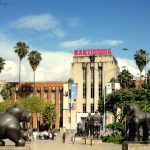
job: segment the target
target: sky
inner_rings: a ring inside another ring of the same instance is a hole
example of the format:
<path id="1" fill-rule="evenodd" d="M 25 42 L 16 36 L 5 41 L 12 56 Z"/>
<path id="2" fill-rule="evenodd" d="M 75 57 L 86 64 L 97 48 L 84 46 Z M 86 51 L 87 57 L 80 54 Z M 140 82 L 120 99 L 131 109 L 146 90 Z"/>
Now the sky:
<path id="1" fill-rule="evenodd" d="M 121 71 L 125 66 L 133 75 L 137 77 L 139 73 L 138 67 L 136 65 L 134 59 L 134 55 L 136 51 L 142 48 L 147 52 L 150 53 L 150 8 L 150 0 L 0 0 L 0 55 L 5 61 L 4 69 L 0 74 L 0 80 L 5 80 L 11 82 L 18 82 L 19 63 L 19 59 L 14 52 L 14 48 L 17 42 L 22 41 L 26 43 L 30 47 L 30 51 L 35 50 L 41 53 L 42 59 L 36 71 L 36 81 L 67 81 L 70 76 L 70 64 L 73 60 L 73 50 L 78 49 L 90 49 L 109 48 L 112 50 L 112 54 L 117 60 Z M 33 71 L 26 57 L 22 60 L 21 69 L 21 82 L 26 82 L 33 81 Z M 150 69 L 150 65 L 148 63 L 146 70 Z M 127 51 L 121 50 L 127 47 Z"/>

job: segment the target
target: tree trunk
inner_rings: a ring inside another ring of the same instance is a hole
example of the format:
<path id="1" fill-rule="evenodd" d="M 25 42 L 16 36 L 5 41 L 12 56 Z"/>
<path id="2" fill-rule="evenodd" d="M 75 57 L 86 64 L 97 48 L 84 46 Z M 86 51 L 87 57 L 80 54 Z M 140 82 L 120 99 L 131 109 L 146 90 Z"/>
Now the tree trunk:
<path id="1" fill-rule="evenodd" d="M 36 95 L 35 90 L 36 92 L 35 85 L 35 70 L 33 70 L 34 72 L 34 96 L 36 96 L 35 93 Z"/>
<path id="2" fill-rule="evenodd" d="M 142 72 L 140 70 L 140 82 L 142 78 Z"/>
<path id="3" fill-rule="evenodd" d="M 20 87 L 20 78 L 21 66 L 21 59 L 19 62 L 19 89 Z"/>

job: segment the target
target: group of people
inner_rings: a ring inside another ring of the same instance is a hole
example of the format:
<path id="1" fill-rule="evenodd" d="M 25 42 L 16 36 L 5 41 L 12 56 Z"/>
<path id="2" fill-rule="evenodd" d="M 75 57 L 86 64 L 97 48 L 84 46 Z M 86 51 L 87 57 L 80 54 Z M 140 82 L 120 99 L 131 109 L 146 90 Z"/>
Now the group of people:
<path id="1" fill-rule="evenodd" d="M 33 140 L 54 140 L 55 136 L 56 136 L 56 132 L 52 130 L 46 131 L 46 130 L 42 132 L 33 132 Z"/>

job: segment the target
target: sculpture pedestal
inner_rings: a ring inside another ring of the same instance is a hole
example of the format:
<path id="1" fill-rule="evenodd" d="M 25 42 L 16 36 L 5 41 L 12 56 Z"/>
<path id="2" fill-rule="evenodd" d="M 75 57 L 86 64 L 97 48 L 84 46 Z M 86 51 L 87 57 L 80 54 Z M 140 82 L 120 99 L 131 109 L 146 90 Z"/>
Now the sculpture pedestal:
<path id="1" fill-rule="evenodd" d="M 98 144 L 102 144 L 102 140 L 98 139 L 89 138 L 85 137 L 75 137 L 75 142 L 84 142 L 84 144 L 91 144 L 89 145 Z"/>
<path id="2" fill-rule="evenodd" d="M 0 150 L 32 150 L 32 143 L 30 142 L 26 142 L 25 146 L 15 146 L 15 144 L 11 141 L 7 139 L 3 141 L 5 141 L 5 146 L 0 146 Z"/>
<path id="3" fill-rule="evenodd" d="M 5 145 L 7 146 L 0 146 L 0 150 L 31 150 L 31 146 L 27 145 L 23 146 L 24 147 L 20 147 L 12 146 L 13 145 L 9 146 Z"/>
<path id="4" fill-rule="evenodd" d="M 126 141 L 128 142 L 123 142 L 122 145 L 122 150 L 150 150 L 150 143 L 138 143 L 130 142 Z"/>

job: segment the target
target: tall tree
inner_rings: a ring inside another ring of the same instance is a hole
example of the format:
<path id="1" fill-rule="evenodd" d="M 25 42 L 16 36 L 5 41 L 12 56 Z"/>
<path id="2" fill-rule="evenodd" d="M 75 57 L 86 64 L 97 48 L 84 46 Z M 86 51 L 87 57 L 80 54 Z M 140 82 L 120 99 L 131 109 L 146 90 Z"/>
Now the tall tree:
<path id="1" fill-rule="evenodd" d="M 142 73 L 142 72 L 144 68 L 149 61 L 148 55 L 149 55 L 145 50 L 141 49 L 140 49 L 137 51 L 136 52 L 134 55 L 134 58 L 137 66 L 138 66 L 140 73 L 140 79 L 141 81 Z"/>
<path id="2" fill-rule="evenodd" d="M 19 87 L 20 85 L 20 78 L 21 66 L 21 62 L 22 60 L 28 53 L 29 46 L 25 44 L 27 43 L 23 42 L 17 42 L 15 47 L 13 48 L 15 49 L 14 52 L 18 55 L 19 59 Z"/>
<path id="3" fill-rule="evenodd" d="M 44 120 L 44 124 L 49 128 L 47 129 L 52 128 L 52 125 L 54 125 L 56 120 L 56 115 L 54 103 L 53 105 L 51 102 L 47 102 L 44 109 L 43 116 Z"/>
<path id="4" fill-rule="evenodd" d="M 122 69 L 122 73 L 121 71 L 118 76 L 118 80 L 122 88 L 128 88 L 133 78 L 133 76 L 128 70 L 124 69 L 123 71 Z"/>
<path id="5" fill-rule="evenodd" d="M 4 68 L 5 63 L 5 59 L 4 59 L 0 57 L 0 74 L 1 72 Z"/>
<path id="6" fill-rule="evenodd" d="M 34 92 L 35 90 L 35 72 L 37 67 L 40 63 L 41 59 L 42 61 L 41 53 L 40 53 L 36 51 L 31 51 L 28 56 L 28 59 L 31 66 L 33 70 L 34 74 Z"/>

